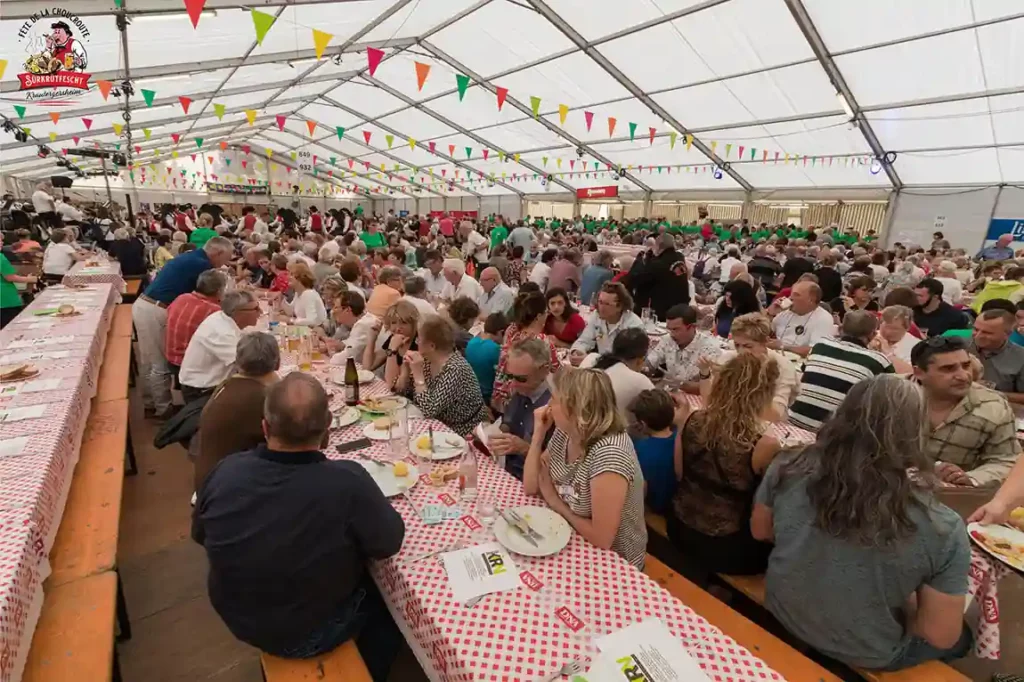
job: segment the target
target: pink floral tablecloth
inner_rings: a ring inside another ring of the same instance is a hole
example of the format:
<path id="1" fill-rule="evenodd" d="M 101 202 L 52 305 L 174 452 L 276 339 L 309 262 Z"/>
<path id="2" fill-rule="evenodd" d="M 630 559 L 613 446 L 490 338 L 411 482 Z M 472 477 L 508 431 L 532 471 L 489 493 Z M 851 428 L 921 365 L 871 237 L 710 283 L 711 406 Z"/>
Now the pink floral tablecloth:
<path id="1" fill-rule="evenodd" d="M 30 363 L 40 370 L 39 375 L 23 382 L 0 383 L 0 682 L 15 682 L 20 679 L 42 603 L 42 583 L 50 572 L 47 558 L 60 522 L 96 385 L 118 293 L 111 284 L 96 284 L 80 291 L 58 286 L 48 288 L 0 333 L 0 367 Z M 72 303 L 81 314 L 62 319 L 32 314 L 36 311 L 57 307 L 63 303 Z M 41 406 L 41 416 L 16 420 L 19 409 Z"/>
<path id="2" fill-rule="evenodd" d="M 79 261 L 72 266 L 62 280 L 63 284 L 78 285 L 83 285 L 107 283 L 112 285 L 120 295 L 126 292 L 126 284 L 122 276 L 120 263 L 115 260 L 104 260 L 95 265 L 87 265 L 88 261 Z"/>

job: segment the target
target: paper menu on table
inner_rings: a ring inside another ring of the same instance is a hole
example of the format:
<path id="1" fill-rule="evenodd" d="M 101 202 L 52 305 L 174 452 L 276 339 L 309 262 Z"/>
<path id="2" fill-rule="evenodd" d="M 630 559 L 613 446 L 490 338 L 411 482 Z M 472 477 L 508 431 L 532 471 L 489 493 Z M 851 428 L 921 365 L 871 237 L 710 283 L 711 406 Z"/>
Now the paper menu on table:
<path id="1" fill-rule="evenodd" d="M 515 589 L 519 586 L 518 569 L 505 549 L 497 543 L 493 542 L 441 554 L 440 558 L 445 569 L 456 601 L 464 603 L 477 597 L 497 592 Z"/>
<path id="2" fill-rule="evenodd" d="M 0 460 L 9 457 L 15 457 L 21 455 L 28 443 L 28 437 L 17 437 L 0 441 Z"/>
<path id="3" fill-rule="evenodd" d="M 55 390 L 59 388 L 61 381 L 60 379 L 48 379 L 5 384 L 0 384 L 0 397 L 10 397 L 22 393 L 29 393 Z"/>
<path id="4" fill-rule="evenodd" d="M 7 347 L 11 349 L 26 348 L 57 344 L 64 344 L 73 343 L 75 336 L 67 335 L 37 339 L 29 339 L 10 342 Z"/>
<path id="5" fill-rule="evenodd" d="M 5 410 L 0 410 L 0 423 L 7 423 L 17 421 L 42 417 L 45 413 L 48 405 L 43 404 L 26 407 L 16 408 Z"/>
<path id="6" fill-rule="evenodd" d="M 652 618 L 598 638 L 593 641 L 601 652 L 593 661 L 589 672 L 580 678 L 588 682 L 623 682 L 627 680 L 642 680 L 646 682 L 710 682 L 696 661 L 688 654 L 681 641 L 671 633 L 662 621 Z"/>

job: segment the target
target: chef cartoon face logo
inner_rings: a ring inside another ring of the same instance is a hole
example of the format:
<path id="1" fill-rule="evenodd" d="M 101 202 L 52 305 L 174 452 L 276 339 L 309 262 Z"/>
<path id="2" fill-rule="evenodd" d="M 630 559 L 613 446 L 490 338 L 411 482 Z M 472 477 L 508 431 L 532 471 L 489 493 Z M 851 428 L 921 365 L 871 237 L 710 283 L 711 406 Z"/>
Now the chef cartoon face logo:
<path id="1" fill-rule="evenodd" d="M 24 71 L 18 75 L 26 100 L 43 105 L 63 105 L 88 90 L 90 74 L 86 72 L 88 64 L 88 55 L 84 44 L 90 36 L 89 30 L 79 17 L 59 8 L 51 8 L 31 16 L 18 30 L 18 40 L 23 44 L 27 57 L 23 64 Z"/>

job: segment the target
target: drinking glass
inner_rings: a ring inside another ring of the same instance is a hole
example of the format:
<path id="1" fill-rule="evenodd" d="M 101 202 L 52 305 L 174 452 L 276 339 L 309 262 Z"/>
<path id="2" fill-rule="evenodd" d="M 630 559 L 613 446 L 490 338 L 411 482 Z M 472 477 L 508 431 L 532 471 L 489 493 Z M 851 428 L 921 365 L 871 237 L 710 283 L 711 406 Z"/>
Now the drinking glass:
<path id="1" fill-rule="evenodd" d="M 497 516 L 495 500 L 489 496 L 481 496 L 477 498 L 476 509 L 478 519 L 483 526 L 490 528 L 493 524 Z"/>
<path id="2" fill-rule="evenodd" d="M 392 459 L 396 461 L 402 459 L 409 454 L 408 449 L 408 407 L 401 407 L 387 412 L 391 423 L 389 429 L 389 448 Z"/>

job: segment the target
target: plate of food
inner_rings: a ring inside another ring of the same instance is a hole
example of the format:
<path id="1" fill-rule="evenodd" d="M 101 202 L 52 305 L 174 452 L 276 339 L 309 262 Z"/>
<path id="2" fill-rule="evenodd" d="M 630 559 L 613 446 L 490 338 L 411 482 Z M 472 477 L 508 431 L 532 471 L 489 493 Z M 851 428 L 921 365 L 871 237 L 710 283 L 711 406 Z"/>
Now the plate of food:
<path id="1" fill-rule="evenodd" d="M 332 428 L 343 428 L 359 421 L 361 417 L 360 411 L 354 407 L 345 407 L 345 408 L 332 414 Z"/>
<path id="2" fill-rule="evenodd" d="M 68 317 L 78 315 L 82 314 L 76 310 L 74 305 L 68 304 L 61 304 L 54 315 L 56 317 Z"/>
<path id="3" fill-rule="evenodd" d="M 466 440 L 452 432 L 433 431 L 433 446 L 431 446 L 431 438 L 429 434 L 422 434 L 409 440 L 409 451 L 418 458 L 434 461 L 442 461 L 452 459 L 461 455 L 466 451 L 467 445 Z"/>
<path id="4" fill-rule="evenodd" d="M 25 363 L 23 364 L 0 366 L 0 382 L 10 382 L 21 381 L 33 378 L 39 375 L 40 371 L 32 364 Z"/>
<path id="5" fill-rule="evenodd" d="M 505 510 L 497 515 L 493 528 L 495 536 L 500 543 L 511 551 L 526 556 L 540 557 L 553 555 L 562 550 L 568 543 L 572 535 L 572 528 L 566 520 L 556 512 L 545 507 L 521 506 L 511 509 Z"/>
<path id="6" fill-rule="evenodd" d="M 387 441 L 393 436 L 400 436 L 404 437 L 404 433 L 399 429 L 399 425 L 389 416 L 385 415 L 374 418 L 370 423 L 365 426 L 363 432 L 366 437 L 372 440 L 383 441 Z"/>
<path id="7" fill-rule="evenodd" d="M 379 463 L 361 459 L 357 462 L 365 468 L 386 497 L 393 497 L 415 486 L 419 479 L 419 470 L 415 465 L 402 461 L 391 463 Z"/>
<path id="8" fill-rule="evenodd" d="M 983 550 L 1004 563 L 1019 571 L 1024 571 L 1024 532 L 1017 527 L 997 525 L 984 525 L 977 523 L 968 524 L 968 533 L 972 540 Z M 1024 520 L 1020 519 L 1015 521 L 1019 525 L 1024 525 Z"/>
<path id="9" fill-rule="evenodd" d="M 377 398 L 365 398 L 359 402 L 358 409 L 368 415 L 385 415 L 408 405 L 408 400 L 402 396 L 386 396 Z"/>
<path id="10" fill-rule="evenodd" d="M 433 467 L 428 475 L 431 486 L 442 487 L 448 483 L 457 479 L 459 475 L 457 467 L 453 464 L 446 464 Z"/>

